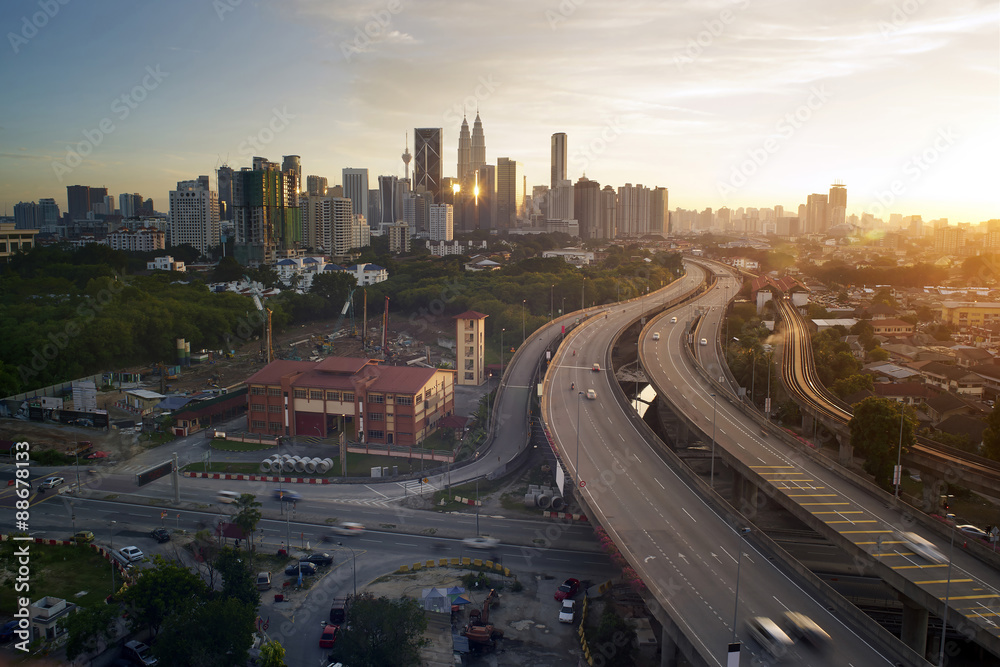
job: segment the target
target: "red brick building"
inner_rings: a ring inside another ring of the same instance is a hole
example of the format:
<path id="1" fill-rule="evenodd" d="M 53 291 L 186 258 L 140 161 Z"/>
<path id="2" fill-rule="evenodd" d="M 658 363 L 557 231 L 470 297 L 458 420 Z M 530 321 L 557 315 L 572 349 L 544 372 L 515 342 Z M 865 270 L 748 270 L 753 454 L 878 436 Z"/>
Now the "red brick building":
<path id="1" fill-rule="evenodd" d="M 247 379 L 248 422 L 250 433 L 328 437 L 346 429 L 350 439 L 373 443 L 412 446 L 419 443 L 435 430 L 440 419 L 454 413 L 455 370 L 380 365 L 378 360 L 344 357 L 329 357 L 318 362 L 277 360 Z"/>

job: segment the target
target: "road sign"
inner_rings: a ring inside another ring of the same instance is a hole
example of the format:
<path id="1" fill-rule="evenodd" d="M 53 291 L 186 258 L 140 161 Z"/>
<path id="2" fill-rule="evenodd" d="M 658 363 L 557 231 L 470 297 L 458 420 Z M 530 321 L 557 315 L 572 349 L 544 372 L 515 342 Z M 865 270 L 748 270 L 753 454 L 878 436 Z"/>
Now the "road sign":
<path id="1" fill-rule="evenodd" d="M 585 480 L 581 480 L 579 483 L 580 488 L 584 488 L 586 486 L 586 482 Z"/>
<path id="2" fill-rule="evenodd" d="M 901 480 L 901 473 L 902 467 L 899 465 L 893 465 L 893 480 L 892 485 L 898 485 Z"/>

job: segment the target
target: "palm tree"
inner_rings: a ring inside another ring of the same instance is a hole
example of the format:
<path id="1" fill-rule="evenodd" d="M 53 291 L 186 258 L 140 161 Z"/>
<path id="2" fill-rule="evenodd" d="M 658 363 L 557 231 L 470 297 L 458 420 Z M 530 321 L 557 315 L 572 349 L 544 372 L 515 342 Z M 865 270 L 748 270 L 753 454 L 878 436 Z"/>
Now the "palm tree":
<path id="1" fill-rule="evenodd" d="M 247 537 L 247 547 L 250 559 L 250 568 L 252 572 L 252 558 L 253 552 L 252 548 L 253 536 L 257 526 L 262 517 L 261 513 L 257 508 L 262 507 L 261 503 L 257 502 L 255 495 L 245 493 L 240 495 L 234 504 L 237 510 L 234 516 L 234 522 L 243 532 Z"/>

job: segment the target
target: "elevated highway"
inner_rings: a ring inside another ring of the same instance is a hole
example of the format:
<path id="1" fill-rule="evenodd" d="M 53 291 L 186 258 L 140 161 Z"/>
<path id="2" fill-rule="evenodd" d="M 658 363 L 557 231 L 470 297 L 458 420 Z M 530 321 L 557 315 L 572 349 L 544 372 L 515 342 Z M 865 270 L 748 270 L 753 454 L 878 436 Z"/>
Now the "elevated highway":
<path id="1" fill-rule="evenodd" d="M 834 638 L 832 650 L 824 654 L 802 649 L 790 663 L 802 665 L 893 665 L 898 658 L 880 646 L 875 646 L 830 612 L 802 586 L 800 579 L 790 575 L 757 546 L 760 535 L 742 535 L 746 520 L 707 501 L 702 490 L 668 463 L 662 446 L 628 405 L 609 367 L 611 346 L 625 327 L 639 319 L 641 309 L 654 310 L 666 290 L 636 301 L 584 321 L 560 349 L 545 378 L 542 414 L 562 462 L 578 485 L 591 517 L 604 526 L 673 625 L 673 647 L 665 647 L 665 657 L 674 649 L 696 664 L 725 665 L 728 644 L 735 637 L 745 641 L 744 622 L 751 615 L 777 616 L 786 609 L 804 612 L 821 622 Z M 722 304 L 722 291 L 712 289 L 696 301 L 668 314 L 689 317 L 693 309 Z M 668 288 L 693 288 L 709 279 L 704 269 L 689 263 L 687 276 Z M 712 408 L 688 391 L 700 405 L 689 414 L 702 428 L 708 427 Z M 743 665 L 760 656 L 760 647 L 744 642 Z M 671 345 L 680 345 L 682 324 L 668 337 Z M 911 655 L 904 664 L 921 664 Z M 586 391 L 593 390 L 597 398 L 587 399 Z M 601 371 L 591 370 L 594 363 L 599 363 Z"/>

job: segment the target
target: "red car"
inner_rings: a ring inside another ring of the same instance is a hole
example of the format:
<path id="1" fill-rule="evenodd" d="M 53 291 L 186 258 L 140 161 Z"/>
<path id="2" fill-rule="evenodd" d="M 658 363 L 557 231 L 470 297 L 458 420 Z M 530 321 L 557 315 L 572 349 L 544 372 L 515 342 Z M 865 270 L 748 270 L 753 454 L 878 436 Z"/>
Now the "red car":
<path id="1" fill-rule="evenodd" d="M 328 624 L 323 627 L 319 645 L 320 648 L 333 648 L 339 635 L 339 626 Z"/>
<path id="2" fill-rule="evenodd" d="M 575 597 L 579 589 L 580 583 L 578 579 L 570 578 L 563 582 L 563 584 L 558 587 L 554 595 L 554 599 L 561 602 L 566 599 Z"/>

